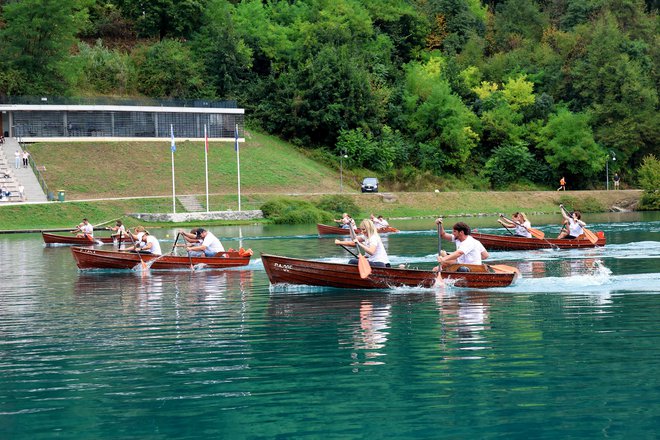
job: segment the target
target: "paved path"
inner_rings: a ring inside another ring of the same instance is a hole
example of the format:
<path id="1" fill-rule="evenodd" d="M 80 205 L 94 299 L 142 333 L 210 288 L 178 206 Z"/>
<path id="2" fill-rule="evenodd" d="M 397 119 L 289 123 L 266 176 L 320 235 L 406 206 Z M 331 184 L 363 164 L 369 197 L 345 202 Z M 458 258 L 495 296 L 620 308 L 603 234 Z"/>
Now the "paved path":
<path id="1" fill-rule="evenodd" d="M 15 138 L 5 138 L 5 143 L 1 145 L 2 149 L 0 152 L 0 156 L 4 155 L 6 159 L 6 169 L 4 169 L 3 161 L 0 159 L 0 176 L 7 172 L 12 177 L 7 180 L 12 192 L 18 192 L 18 185 L 21 184 L 25 187 L 24 191 L 26 198 L 25 202 L 13 198 L 10 202 L 1 202 L 6 204 L 16 203 L 40 203 L 47 202 L 47 198 L 42 189 L 31 167 L 23 168 L 22 161 L 19 168 L 15 168 L 15 151 L 17 150 L 22 154 L 23 150 Z"/>

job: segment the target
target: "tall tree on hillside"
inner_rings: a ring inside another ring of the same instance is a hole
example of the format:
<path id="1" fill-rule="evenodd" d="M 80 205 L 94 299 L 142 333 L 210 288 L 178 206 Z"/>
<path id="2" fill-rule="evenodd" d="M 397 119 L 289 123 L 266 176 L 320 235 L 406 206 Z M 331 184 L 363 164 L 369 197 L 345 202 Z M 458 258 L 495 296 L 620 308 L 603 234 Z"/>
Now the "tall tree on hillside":
<path id="1" fill-rule="evenodd" d="M 141 37 L 165 39 L 166 37 L 175 38 L 181 37 L 188 38 L 199 28 L 202 16 L 208 0 L 109 0 L 109 2 L 116 3 L 122 11 L 123 15 L 134 21 L 136 29 Z"/>
<path id="2" fill-rule="evenodd" d="M 75 35 L 86 20 L 88 0 L 72 0 L 65 2 L 54 0 L 24 0 L 4 4 L 3 11 L 4 27 L 0 29 L 0 62 L 6 75 L 16 78 L 21 78 L 20 86 L 13 90 L 13 94 L 64 94 L 68 91 L 67 69 L 71 68 L 67 64 L 69 53 L 75 41 Z"/>
<path id="3" fill-rule="evenodd" d="M 540 131 L 539 145 L 545 152 L 545 159 L 558 175 L 564 175 L 582 188 L 589 187 L 593 184 L 594 176 L 604 168 L 607 157 L 606 151 L 596 143 L 586 114 L 573 113 L 566 109 L 560 109 L 557 114 L 550 117 L 547 124 Z"/>
<path id="4" fill-rule="evenodd" d="M 633 156 L 638 160 L 631 165 L 636 166 L 644 155 L 651 153 L 657 146 L 659 119 L 657 111 L 658 97 L 654 81 L 653 63 L 649 54 L 652 48 L 643 40 L 631 40 L 622 30 L 613 14 L 605 12 L 601 18 L 595 22 L 584 55 L 577 59 L 571 72 L 572 82 L 575 92 L 574 105 L 583 108 L 588 108 L 592 113 L 597 141 L 604 145 L 619 152 L 624 163 Z"/>
<path id="5" fill-rule="evenodd" d="M 214 86 L 217 96 L 224 98 L 234 97 L 241 82 L 247 79 L 253 60 L 253 51 L 240 36 L 233 19 L 234 8 L 227 0 L 211 0 L 207 8 L 204 12 L 203 23 L 199 32 L 194 35 L 192 47 L 199 60 L 204 64 L 210 83 Z"/>
<path id="6" fill-rule="evenodd" d="M 449 83 L 443 74 L 443 60 L 436 56 L 424 64 L 414 63 L 408 66 L 404 96 L 403 110 L 406 114 L 403 118 L 407 131 L 416 142 L 419 150 L 417 166 L 431 171 L 437 174 L 444 172 L 459 173 L 467 169 L 471 153 L 479 141 L 477 130 L 479 122 L 477 118 L 451 89 Z"/>

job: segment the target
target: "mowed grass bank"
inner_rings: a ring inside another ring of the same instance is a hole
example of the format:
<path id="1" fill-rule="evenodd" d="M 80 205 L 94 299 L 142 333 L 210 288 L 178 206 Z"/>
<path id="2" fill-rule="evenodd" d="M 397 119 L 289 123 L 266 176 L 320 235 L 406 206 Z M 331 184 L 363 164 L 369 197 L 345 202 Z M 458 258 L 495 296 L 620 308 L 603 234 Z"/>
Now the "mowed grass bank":
<path id="1" fill-rule="evenodd" d="M 37 143 L 28 147 L 36 164 L 47 168 L 43 174 L 50 191 L 66 190 L 66 200 L 125 197 L 167 196 L 172 194 L 171 150 L 169 141 L 159 142 L 144 142 L 52 143 Z M 271 136 L 251 132 L 240 146 L 241 191 L 245 193 L 286 193 L 298 190 L 320 192 L 338 191 L 339 187 L 339 178 L 337 170 L 314 161 L 289 144 Z M 177 141 L 177 150 L 174 154 L 176 194 L 205 194 L 205 158 L 203 142 Z M 208 158 L 209 192 L 213 194 L 237 194 L 237 157 L 233 143 L 210 142 Z"/>

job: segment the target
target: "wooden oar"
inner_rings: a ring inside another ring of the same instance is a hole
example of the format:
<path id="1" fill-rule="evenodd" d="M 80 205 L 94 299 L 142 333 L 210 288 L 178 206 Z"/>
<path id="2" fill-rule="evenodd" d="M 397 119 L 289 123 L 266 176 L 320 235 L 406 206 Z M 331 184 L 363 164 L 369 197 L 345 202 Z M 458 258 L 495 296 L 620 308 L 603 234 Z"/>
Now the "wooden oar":
<path id="1" fill-rule="evenodd" d="M 440 286 L 444 286 L 444 280 L 443 280 L 441 275 L 442 271 L 442 263 L 438 262 L 438 274 L 436 278 L 436 285 Z M 440 258 L 442 251 L 442 243 L 441 245 L 442 239 L 440 229 L 440 223 L 437 224 L 438 242 L 438 255 Z"/>
<path id="2" fill-rule="evenodd" d="M 348 229 L 350 229 L 351 237 L 355 243 L 358 255 L 358 268 L 359 274 L 362 279 L 367 278 L 370 274 L 372 270 L 370 265 L 368 261 L 361 251 L 360 246 L 357 239 L 352 227 Z"/>
<path id="3" fill-rule="evenodd" d="M 597 243 L 598 239 L 597 235 L 583 226 L 582 229 L 583 229 L 583 233 L 588 240 L 593 244 Z M 567 211 L 563 205 L 560 205 L 560 208 L 570 217 L 569 213 Z"/>
<path id="4" fill-rule="evenodd" d="M 98 228 L 99 226 L 107 224 L 121 219 L 121 218 L 122 217 L 118 218 L 103 222 L 93 226 L 95 227 L 93 228 Z"/>
<path id="5" fill-rule="evenodd" d="M 181 234 L 182 233 L 177 233 L 177 235 L 173 244 L 172 248 L 170 252 L 170 255 L 173 255 L 178 241 L 179 237 Z"/>
<path id="6" fill-rule="evenodd" d="M 544 239 L 545 235 L 544 232 L 534 228 L 529 228 L 520 223 L 517 222 L 513 220 L 509 219 L 502 214 L 500 214 L 500 217 L 516 225 L 524 227 L 532 236 L 538 239 Z"/>
<path id="7" fill-rule="evenodd" d="M 133 244 L 134 250 L 138 255 L 141 263 L 142 271 L 146 271 L 148 268 L 142 257 L 140 252 L 139 251 L 138 246 L 136 242 L 133 237 L 132 233 L 129 233 L 129 237 L 130 237 Z"/>

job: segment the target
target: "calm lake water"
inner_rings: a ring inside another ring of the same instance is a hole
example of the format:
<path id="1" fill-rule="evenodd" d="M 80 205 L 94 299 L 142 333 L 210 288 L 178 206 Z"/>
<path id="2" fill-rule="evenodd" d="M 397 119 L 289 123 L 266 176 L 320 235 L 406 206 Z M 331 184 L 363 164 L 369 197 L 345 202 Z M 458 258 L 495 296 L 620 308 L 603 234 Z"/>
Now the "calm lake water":
<path id="1" fill-rule="evenodd" d="M 342 262 L 349 256 L 329 238 L 318 238 L 314 226 L 211 227 L 227 247 L 251 247 L 256 253 L 250 265 L 242 270 L 187 272 L 79 272 L 67 247 L 45 248 L 39 234 L 0 235 L 2 286 L 0 302 L 0 439 L 118 439 L 281 438 L 348 439 L 397 438 L 656 439 L 660 424 L 660 213 L 588 215 L 591 230 L 604 230 L 609 242 L 603 249 L 490 253 L 492 261 L 519 267 L 524 277 L 515 286 L 490 290 L 449 289 L 343 290 L 304 287 L 270 288 L 258 252 Z M 404 231 L 386 238 L 392 263 L 431 268 L 438 248 L 432 219 L 391 222 Z M 493 217 L 466 220 L 483 232 L 499 231 Z M 557 234 L 556 217 L 534 220 L 549 237 Z M 175 230 L 154 230 L 168 251 Z"/>

